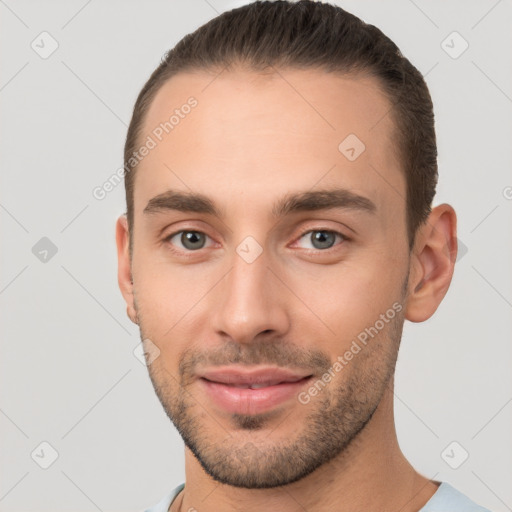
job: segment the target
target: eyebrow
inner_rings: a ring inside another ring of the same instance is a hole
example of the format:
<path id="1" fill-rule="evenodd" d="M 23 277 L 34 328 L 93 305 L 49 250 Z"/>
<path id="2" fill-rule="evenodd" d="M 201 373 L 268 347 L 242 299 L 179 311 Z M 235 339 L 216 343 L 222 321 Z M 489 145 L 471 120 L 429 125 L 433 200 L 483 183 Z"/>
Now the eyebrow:
<path id="1" fill-rule="evenodd" d="M 377 210 L 376 205 L 369 199 L 343 188 L 338 188 L 286 194 L 272 206 L 272 217 L 280 218 L 295 212 L 314 211 L 332 209 L 344 209 L 355 210 L 375 214 Z M 175 210 L 176 211 L 208 214 L 223 218 L 224 216 L 211 199 L 203 194 L 169 190 L 150 199 L 143 212 L 149 214 Z"/>

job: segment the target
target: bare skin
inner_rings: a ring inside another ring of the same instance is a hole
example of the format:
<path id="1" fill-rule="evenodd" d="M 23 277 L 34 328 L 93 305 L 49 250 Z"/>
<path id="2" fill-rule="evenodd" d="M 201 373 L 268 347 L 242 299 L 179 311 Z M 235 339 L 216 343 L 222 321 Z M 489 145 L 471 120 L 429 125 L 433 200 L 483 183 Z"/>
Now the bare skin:
<path id="1" fill-rule="evenodd" d="M 186 485 L 169 510 L 174 511 L 252 511 L 313 512 L 366 510 L 416 512 L 433 496 L 439 484 L 416 472 L 401 452 L 396 436 L 393 411 L 393 376 L 404 320 L 421 323 L 433 315 L 450 286 L 456 255 L 456 215 L 450 204 L 437 205 L 417 234 L 413 250 L 409 252 L 406 227 L 405 180 L 393 148 L 390 104 L 372 77 L 342 76 L 311 70 L 281 69 L 269 75 L 241 69 L 217 74 L 181 72 L 162 87 L 148 110 L 141 141 L 192 95 L 199 104 L 139 162 L 135 179 L 133 253 L 130 259 L 127 219 L 121 215 L 116 224 L 120 285 L 130 318 L 141 327 L 141 339 L 149 338 L 161 353 L 149 366 L 150 377 L 166 413 L 185 439 Z M 319 379 L 368 327 L 378 325 L 378 333 L 307 403 L 294 398 L 263 414 L 230 414 L 205 396 L 199 376 L 201 369 L 234 362 L 250 369 L 262 365 L 300 370 Z M 372 201 L 375 211 L 352 207 L 295 211 L 279 218 L 272 216 L 272 205 L 287 194 L 330 190 L 342 188 Z M 164 209 L 145 212 L 148 201 L 170 190 L 205 195 L 215 203 L 220 215 Z M 355 134 L 367 148 L 352 162 L 337 147 L 350 134 Z M 249 264 L 236 249 L 249 235 L 263 251 Z M 190 239 L 182 238 L 182 231 L 197 233 Z M 324 233 L 320 247 L 312 235 Z M 389 321 L 377 324 L 383 313 Z"/>

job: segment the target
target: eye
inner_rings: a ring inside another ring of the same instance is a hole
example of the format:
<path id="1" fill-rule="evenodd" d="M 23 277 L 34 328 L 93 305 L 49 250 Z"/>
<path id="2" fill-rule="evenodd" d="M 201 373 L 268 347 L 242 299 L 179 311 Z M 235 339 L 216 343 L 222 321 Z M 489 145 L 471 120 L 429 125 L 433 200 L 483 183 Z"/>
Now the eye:
<path id="1" fill-rule="evenodd" d="M 334 246 L 337 236 L 342 242 L 349 239 L 342 234 L 336 231 L 331 230 L 319 229 L 314 230 L 310 230 L 303 233 L 299 239 L 300 240 L 304 238 L 311 243 L 314 247 L 304 247 L 307 249 L 320 250 L 324 250 L 332 248 Z"/>
<path id="2" fill-rule="evenodd" d="M 166 237 L 164 241 L 168 242 L 172 245 L 176 245 L 177 241 L 183 245 L 177 249 L 189 251 L 195 251 L 204 248 L 206 239 L 210 237 L 204 233 L 199 231 L 191 230 L 183 230 L 174 233 Z M 172 240 L 176 239 L 176 241 Z"/>

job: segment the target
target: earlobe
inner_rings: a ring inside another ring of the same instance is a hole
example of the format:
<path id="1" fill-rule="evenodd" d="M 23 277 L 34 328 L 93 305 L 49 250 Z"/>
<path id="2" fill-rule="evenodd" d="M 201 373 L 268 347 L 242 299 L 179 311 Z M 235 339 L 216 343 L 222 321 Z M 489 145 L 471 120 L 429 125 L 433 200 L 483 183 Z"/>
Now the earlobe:
<path id="1" fill-rule="evenodd" d="M 116 240 L 118 260 L 118 281 L 119 287 L 127 305 L 127 314 L 131 321 L 138 325 L 138 319 L 135 307 L 133 289 L 133 279 L 131 271 L 131 259 L 129 251 L 129 230 L 126 215 L 121 215 L 116 222 Z"/>
<path id="2" fill-rule="evenodd" d="M 127 315 L 133 323 L 138 325 L 139 323 L 138 316 L 133 307 L 127 306 Z"/>
<path id="3" fill-rule="evenodd" d="M 411 290 L 408 296 L 405 318 L 413 322 L 423 322 L 432 316 L 444 297 L 450 285 L 453 274 L 457 251 L 456 224 L 456 214 L 453 208 L 446 203 L 433 208 L 426 222 L 418 231 L 413 251 L 409 280 Z"/>

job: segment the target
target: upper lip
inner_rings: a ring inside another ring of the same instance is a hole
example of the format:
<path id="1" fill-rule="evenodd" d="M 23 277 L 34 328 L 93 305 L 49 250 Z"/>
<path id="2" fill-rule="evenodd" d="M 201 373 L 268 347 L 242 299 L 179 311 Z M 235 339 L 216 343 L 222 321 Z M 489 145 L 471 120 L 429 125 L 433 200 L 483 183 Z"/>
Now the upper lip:
<path id="1" fill-rule="evenodd" d="M 283 368 L 259 368 L 251 371 L 233 367 L 224 367 L 222 368 L 214 369 L 202 371 L 199 376 L 210 381 L 226 384 L 239 385 L 246 385 L 259 384 L 274 385 L 285 382 L 296 382 L 312 375 L 310 374 L 299 373 Z"/>

